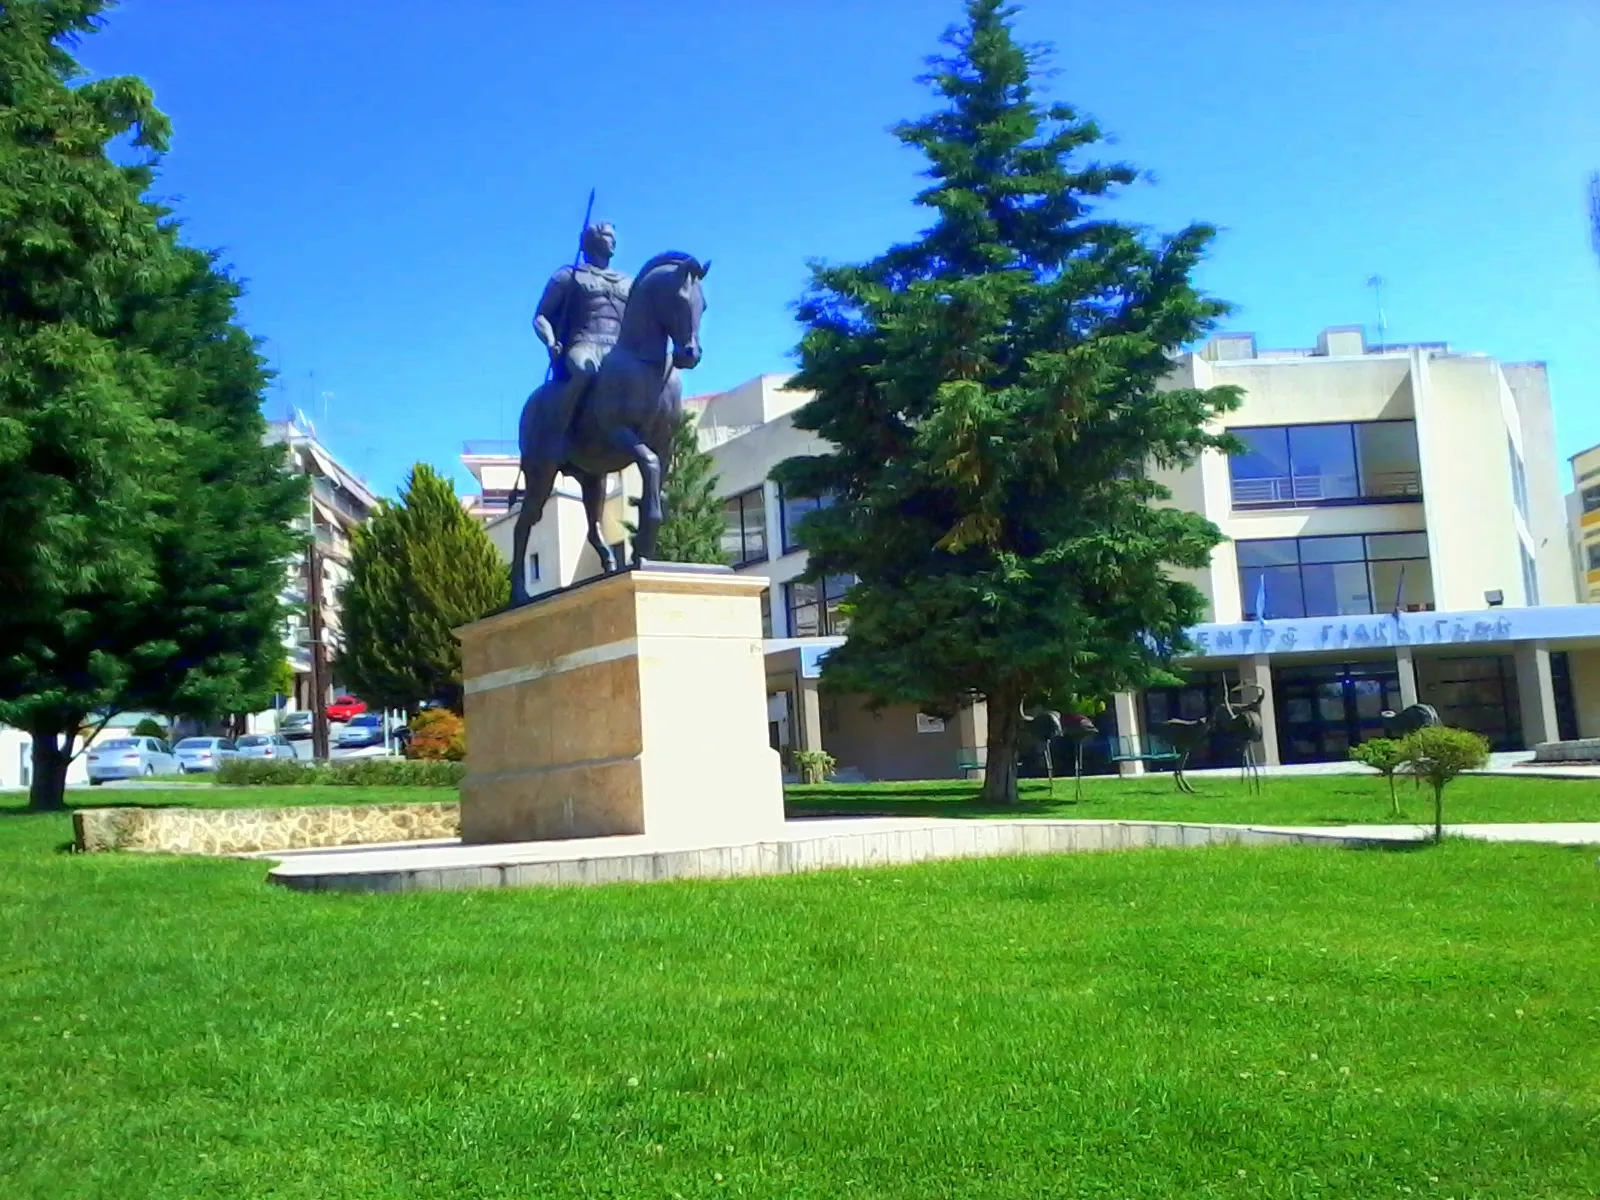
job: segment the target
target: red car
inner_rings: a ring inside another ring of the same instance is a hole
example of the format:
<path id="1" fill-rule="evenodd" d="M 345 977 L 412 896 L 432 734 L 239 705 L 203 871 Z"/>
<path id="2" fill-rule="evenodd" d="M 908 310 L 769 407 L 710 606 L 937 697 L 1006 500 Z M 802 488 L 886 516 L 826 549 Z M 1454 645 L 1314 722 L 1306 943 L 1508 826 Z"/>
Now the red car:
<path id="1" fill-rule="evenodd" d="M 348 722 L 351 717 L 365 713 L 367 709 L 365 702 L 353 696 L 347 695 L 340 695 L 326 707 L 326 719 L 331 722 Z"/>

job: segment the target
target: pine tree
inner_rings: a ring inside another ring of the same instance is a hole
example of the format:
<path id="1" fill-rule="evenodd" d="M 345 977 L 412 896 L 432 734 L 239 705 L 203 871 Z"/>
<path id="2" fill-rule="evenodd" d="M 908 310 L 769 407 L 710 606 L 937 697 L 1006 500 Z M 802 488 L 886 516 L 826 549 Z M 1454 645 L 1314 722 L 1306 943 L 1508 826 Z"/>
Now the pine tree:
<path id="1" fill-rule="evenodd" d="M 65 47 L 98 23 L 99 0 L 23 0 L 0 6 L 0 367 L 0 632 L 0 719 L 31 732 L 34 760 L 31 807 L 60 808 L 77 735 L 116 711 L 138 706 L 206 718 L 264 700 L 273 663 L 281 654 L 279 601 L 299 483 L 283 478 L 276 456 L 263 448 L 259 401 L 265 376 L 250 338 L 232 321 L 237 288 L 206 254 L 181 246 L 171 214 L 144 199 L 168 126 L 141 80 L 124 78 L 74 84 L 81 71 Z M 119 167 L 106 153 L 110 142 L 128 136 L 152 153 L 145 162 Z"/>
<path id="2" fill-rule="evenodd" d="M 1045 52 L 1018 44 L 1012 32 L 1017 10 L 999 0 L 972 0 L 925 78 L 944 105 L 894 133 L 927 156 L 929 185 L 916 199 L 936 215 L 921 237 L 860 266 L 817 265 L 799 311 L 804 331 L 794 386 L 816 393 L 794 422 L 832 442 L 832 453 L 789 460 L 776 473 L 794 495 L 830 495 L 835 502 L 802 519 L 811 577 L 852 573 L 859 581 L 847 595 L 848 641 L 826 659 L 825 683 L 946 714 L 976 695 L 989 705 L 986 799 L 1014 803 L 1021 708 L 1067 696 L 1101 696 L 1161 680 L 1186 627 L 1203 617 L 1203 596 L 1168 570 L 1205 567 L 1220 532 L 1202 517 L 1159 504 L 1168 495 L 1147 469 L 1190 464 L 1206 448 L 1232 446 L 1207 426 L 1239 402 L 1233 389 L 1162 390 L 1173 354 L 1209 329 L 1226 306 L 1199 293 L 1189 278 L 1215 231 L 1199 223 L 1162 239 L 1096 214 L 1099 203 L 1137 178 L 1132 167 L 1083 157 L 1103 137 L 1097 125 L 1066 104 L 1041 104 L 1031 82 Z"/>
<path id="3" fill-rule="evenodd" d="M 662 562 L 720 564 L 725 563 L 721 542 L 724 525 L 721 502 L 715 495 L 717 478 L 711 456 L 699 447 L 696 421 L 692 414 L 684 413 L 674 434 L 663 490 L 664 518 L 658 530 L 655 557 Z"/>
<path id="4" fill-rule="evenodd" d="M 369 520 L 355 529 L 352 538 L 351 575 L 340 594 L 344 645 L 338 661 L 343 675 L 357 694 L 376 707 L 412 710 L 423 700 L 438 699 L 460 711 L 461 653 L 452 630 L 505 607 L 510 598 L 508 575 L 485 530 L 463 510 L 450 481 L 420 462 L 411 470 L 398 503 L 382 502 Z"/>

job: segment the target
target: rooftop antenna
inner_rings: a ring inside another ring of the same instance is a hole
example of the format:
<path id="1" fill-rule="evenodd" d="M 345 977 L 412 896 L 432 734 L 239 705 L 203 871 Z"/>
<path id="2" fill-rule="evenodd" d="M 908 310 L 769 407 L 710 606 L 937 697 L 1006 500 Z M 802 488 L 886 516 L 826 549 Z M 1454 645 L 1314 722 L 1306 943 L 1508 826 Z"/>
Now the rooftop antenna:
<path id="1" fill-rule="evenodd" d="M 1382 290 L 1387 282 L 1381 275 L 1373 274 L 1366 279 L 1366 286 L 1373 289 L 1375 300 L 1377 316 L 1378 342 L 1380 347 L 1387 344 L 1387 325 L 1385 312 L 1382 299 Z"/>

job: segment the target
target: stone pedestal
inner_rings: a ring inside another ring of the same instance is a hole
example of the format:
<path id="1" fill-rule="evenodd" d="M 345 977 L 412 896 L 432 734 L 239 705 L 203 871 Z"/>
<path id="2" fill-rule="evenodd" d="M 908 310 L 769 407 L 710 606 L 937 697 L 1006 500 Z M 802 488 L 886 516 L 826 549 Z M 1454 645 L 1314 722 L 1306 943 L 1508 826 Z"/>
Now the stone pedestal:
<path id="1" fill-rule="evenodd" d="M 727 841 L 771 836 L 783 827 L 781 767 L 768 739 L 760 595 L 767 581 L 718 568 L 674 567 L 662 564 L 591 581 L 457 630 L 462 646 L 468 774 L 461 788 L 461 832 L 464 843 L 513 842 L 647 833 L 671 839 Z"/>

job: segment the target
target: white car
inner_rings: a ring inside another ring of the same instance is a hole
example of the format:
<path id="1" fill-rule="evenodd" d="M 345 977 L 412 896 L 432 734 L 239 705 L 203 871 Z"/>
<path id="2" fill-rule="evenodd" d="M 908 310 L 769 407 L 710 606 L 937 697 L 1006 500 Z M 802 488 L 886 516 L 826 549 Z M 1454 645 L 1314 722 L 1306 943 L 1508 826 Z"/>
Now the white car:
<path id="1" fill-rule="evenodd" d="M 180 740 L 174 748 L 180 770 L 185 773 L 216 771 L 224 760 L 236 757 L 235 744 L 228 739 L 215 737 L 193 737 Z"/>
<path id="2" fill-rule="evenodd" d="M 296 760 L 297 756 L 294 746 L 284 734 L 251 734 L 239 738 L 236 743 L 238 756 L 247 758 Z"/>
<path id="3" fill-rule="evenodd" d="M 101 742 L 91 748 L 86 757 L 87 774 L 91 785 L 98 785 L 109 780 L 134 779 L 161 774 L 178 773 L 178 761 L 166 743 L 152 736 L 115 738 Z"/>

